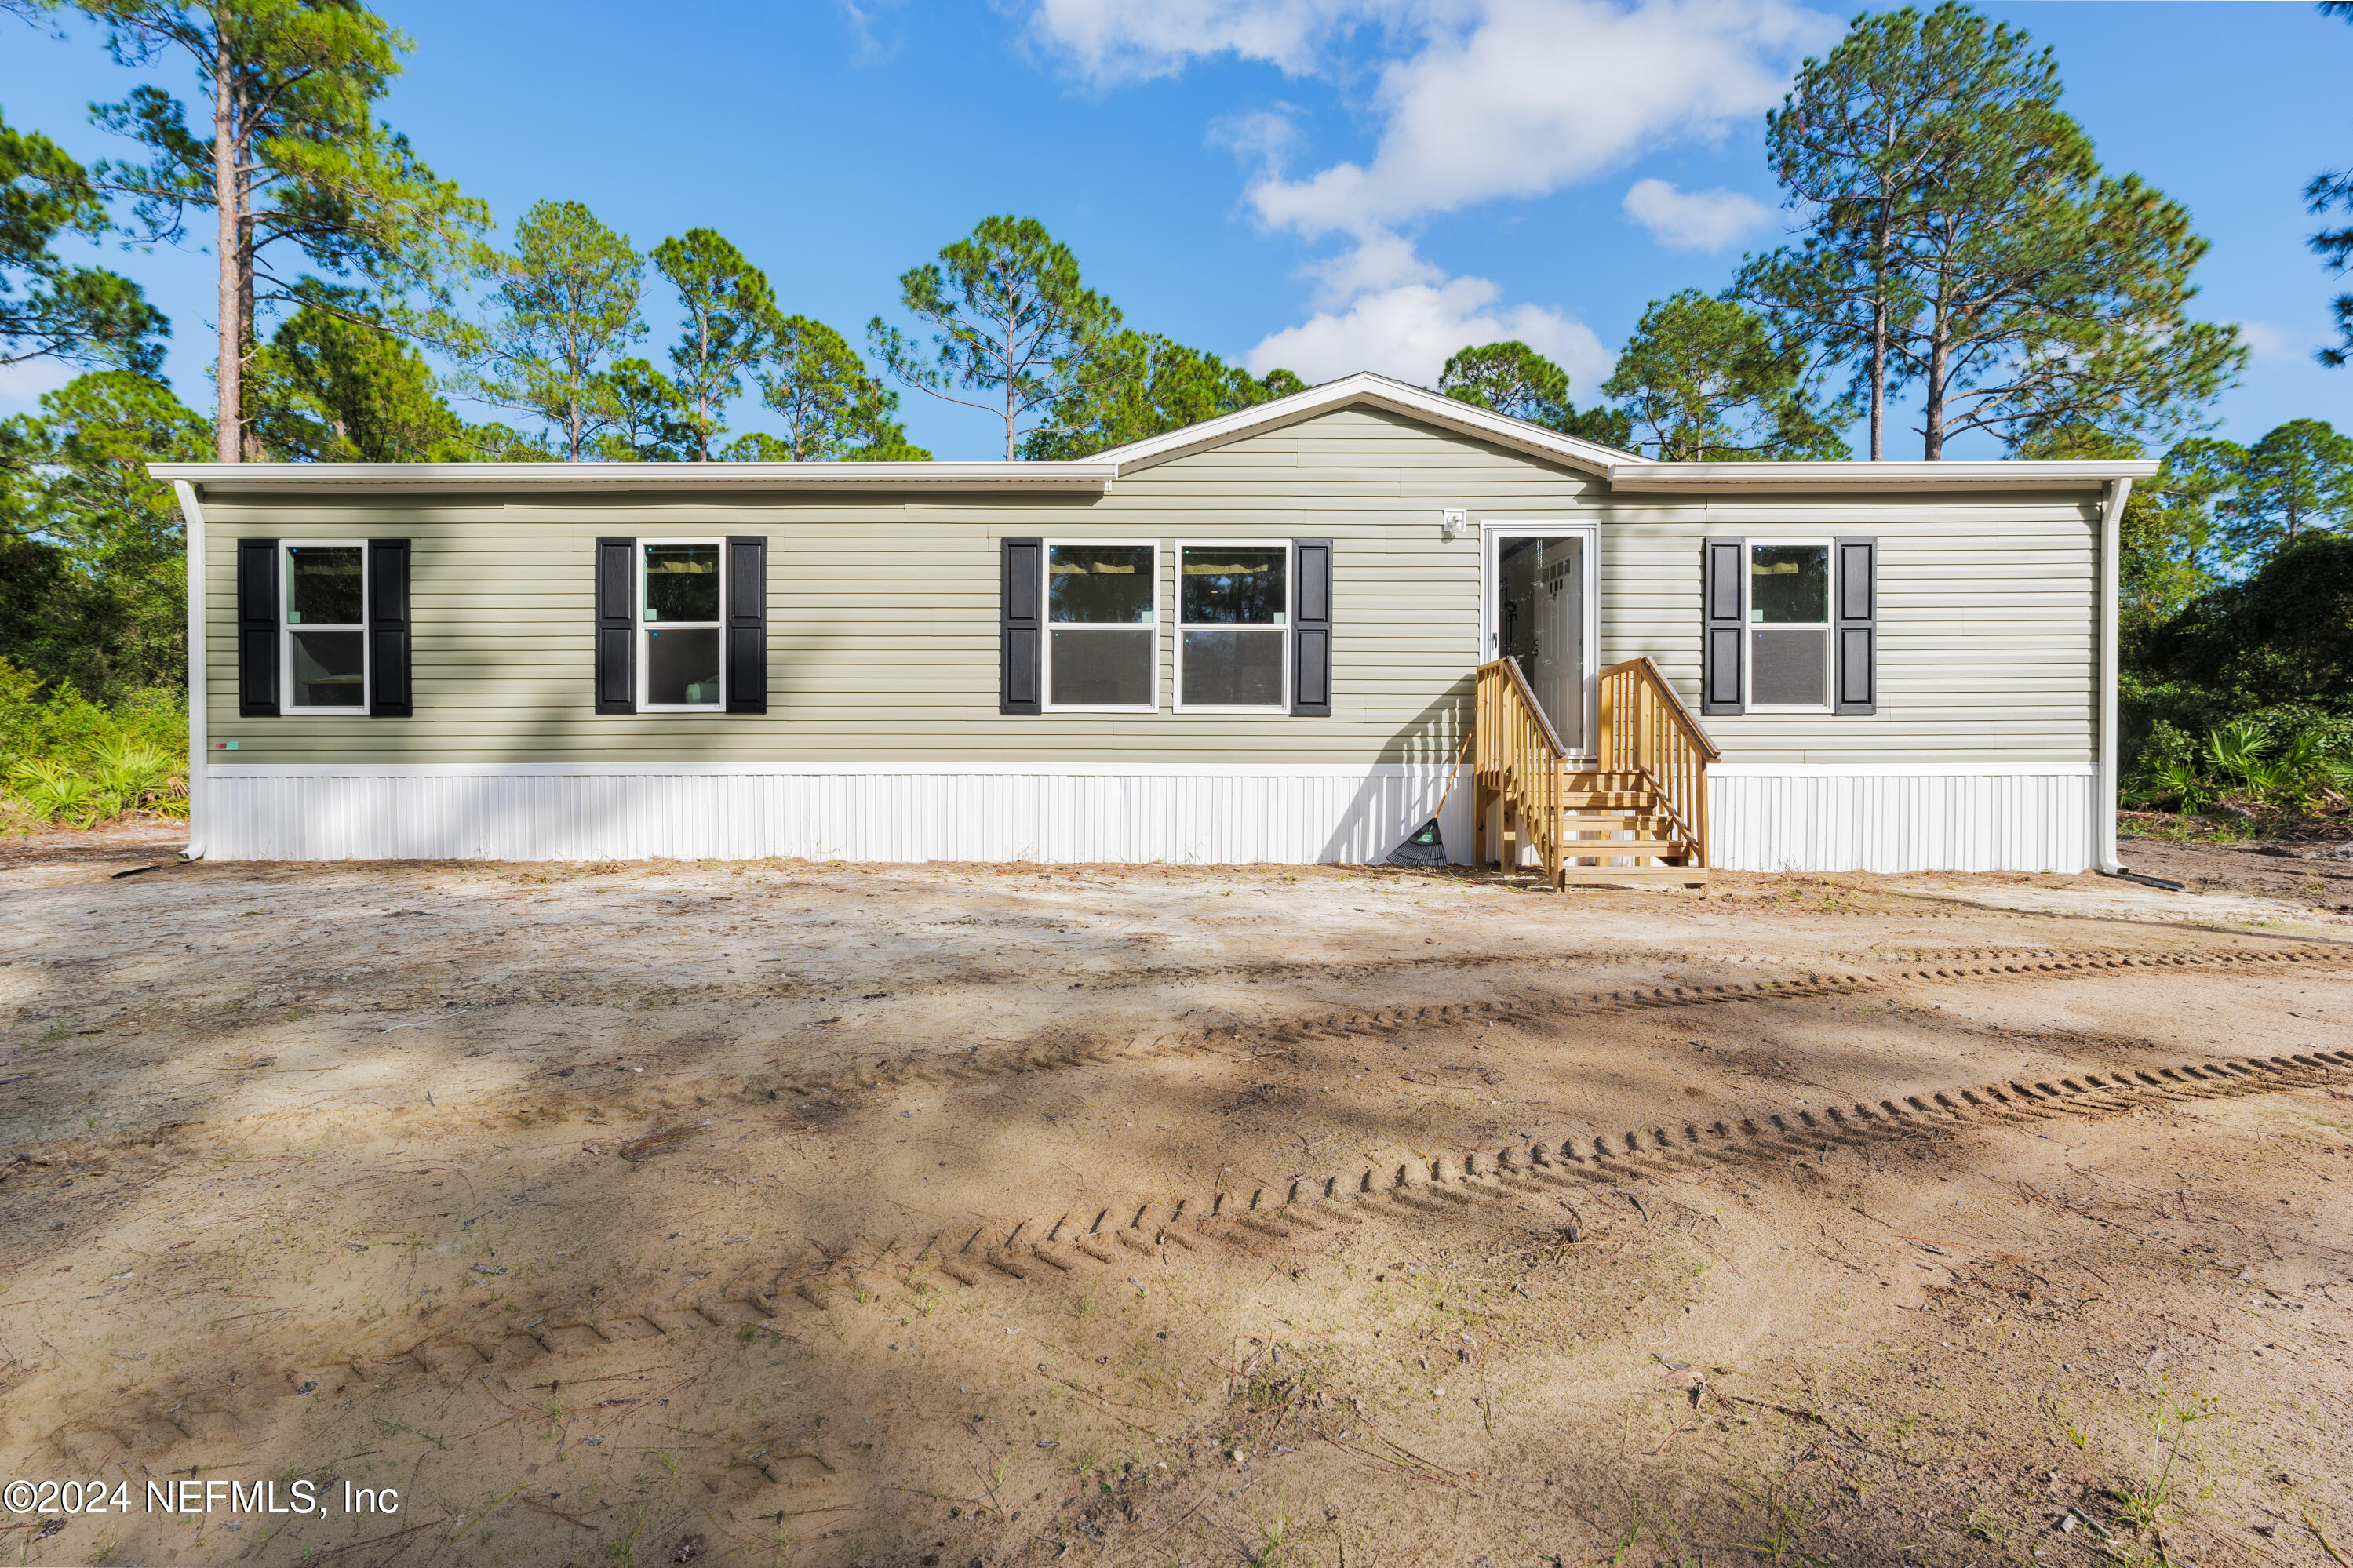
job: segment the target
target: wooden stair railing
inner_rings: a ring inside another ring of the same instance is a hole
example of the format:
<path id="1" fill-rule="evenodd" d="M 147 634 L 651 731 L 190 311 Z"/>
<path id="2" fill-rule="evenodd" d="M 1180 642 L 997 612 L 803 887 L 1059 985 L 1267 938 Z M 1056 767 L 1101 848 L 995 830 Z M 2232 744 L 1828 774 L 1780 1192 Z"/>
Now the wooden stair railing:
<path id="1" fill-rule="evenodd" d="M 1698 865 L 1709 865 L 1709 828 L 1705 770 L 1721 753 L 1647 655 L 1603 668 L 1599 678 L 1600 772 L 1639 775 L 1656 795 L 1662 815 L 1697 852 Z"/>
<path id="2" fill-rule="evenodd" d="M 1515 822 L 1524 842 L 1535 848 L 1547 879 L 1557 886 L 1563 863 L 1561 818 L 1567 752 L 1535 698 L 1514 659 L 1504 658 L 1480 667 L 1476 673 L 1474 728 L 1474 858 L 1482 865 L 1488 858 L 1488 802 L 1500 795 L 1510 825 Z"/>
<path id="3" fill-rule="evenodd" d="M 1647 657 L 1612 666 L 1600 673 L 1600 742 L 1593 763 L 1572 758 L 1541 709 L 1515 660 L 1505 657 L 1477 669 L 1474 732 L 1474 861 L 1518 860 L 1531 849 L 1554 888 L 1573 880 L 1705 880 L 1708 837 L 1705 768 L 1720 753 Z M 1500 802 L 1504 830 L 1517 838 L 1519 848 L 1508 857 L 1489 841 L 1491 810 Z"/>

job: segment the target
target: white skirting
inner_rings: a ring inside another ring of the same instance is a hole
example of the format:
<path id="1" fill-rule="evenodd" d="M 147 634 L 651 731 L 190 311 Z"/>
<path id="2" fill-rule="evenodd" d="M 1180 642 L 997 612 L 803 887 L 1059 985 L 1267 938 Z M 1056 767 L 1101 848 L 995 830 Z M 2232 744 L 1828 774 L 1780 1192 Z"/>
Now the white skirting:
<path id="1" fill-rule="evenodd" d="M 821 860 L 1203 864 L 1378 862 L 1431 815 L 1444 786 L 1445 764 L 1351 768 L 1066 765 L 941 768 L 847 763 L 780 768 L 676 764 L 509 767 L 216 765 L 208 769 L 195 842 L 207 858 L 230 860 L 432 859 L 566 860 L 793 858 Z M 2097 781 L 2088 765 L 2007 771 L 1717 768 L 1709 774 L 1714 865 L 1725 869 L 2082 871 L 2094 863 Z M 1461 862 L 1471 850 L 1471 792 L 1467 773 L 1446 803 L 1440 824 L 1448 849 Z"/>
<path id="2" fill-rule="evenodd" d="M 1346 768 L 1056 767 L 946 769 L 849 763 L 789 769 L 656 765 L 495 768 L 216 765 L 209 769 L 198 843 L 207 858 L 230 860 L 434 859 L 562 860 L 782 858 L 871 862 L 1290 864 L 1378 862 L 1430 816 L 1444 786 L 1445 764 Z M 1468 778 L 1446 805 L 1448 848 L 1467 852 L 1470 823 Z"/>
<path id="3" fill-rule="evenodd" d="M 1897 872 L 1930 870 L 2081 872 L 2095 865 L 2098 781 L 2092 766 L 2055 764 L 2044 768 L 1982 771 L 1916 769 L 1858 770 L 1718 767 L 1708 775 L 1713 863 L 1725 869 Z"/>

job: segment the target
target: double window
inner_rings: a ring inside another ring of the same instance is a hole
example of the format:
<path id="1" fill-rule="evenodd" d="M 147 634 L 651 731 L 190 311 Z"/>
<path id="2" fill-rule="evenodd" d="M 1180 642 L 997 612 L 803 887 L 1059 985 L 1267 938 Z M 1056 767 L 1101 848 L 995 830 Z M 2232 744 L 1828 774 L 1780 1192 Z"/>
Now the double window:
<path id="1" fill-rule="evenodd" d="M 283 633 L 280 642 L 280 689 L 285 693 L 284 712 L 365 714 L 369 708 L 367 546 L 363 542 L 280 542 Z"/>
<path id="2" fill-rule="evenodd" d="M 1292 700 L 1293 555 L 1291 541 L 1244 540 L 1223 542 L 1180 542 L 1174 546 L 1176 708 L 1179 711 L 1288 712 Z M 1044 622 L 1042 685 L 1046 710 L 1083 711 L 1153 711 L 1159 706 L 1161 550 L 1155 542 L 1046 540 L 1040 551 Z"/>
<path id="3" fill-rule="evenodd" d="M 638 707 L 647 711 L 719 710 L 723 705 L 725 550 L 720 539 L 674 541 L 638 541 L 636 561 L 640 647 Z"/>

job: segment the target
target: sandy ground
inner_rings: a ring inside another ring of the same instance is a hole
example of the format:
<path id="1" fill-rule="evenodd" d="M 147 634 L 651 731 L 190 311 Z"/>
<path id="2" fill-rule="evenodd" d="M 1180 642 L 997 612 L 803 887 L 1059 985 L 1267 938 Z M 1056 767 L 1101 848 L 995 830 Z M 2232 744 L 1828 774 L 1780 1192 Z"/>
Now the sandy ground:
<path id="1" fill-rule="evenodd" d="M 2120 858 L 2131 868 L 2180 882 L 2201 893 L 2222 891 L 2241 892 L 2353 914 L 2353 823 L 2341 819 L 2316 821 L 2290 837 L 2232 840 L 2215 836 L 2185 839 L 2175 820 L 2158 814 L 2132 814 L 2120 831 Z"/>
<path id="2" fill-rule="evenodd" d="M 1722 878 L 1705 897 L 1375 871 L 730 866 L 164 866 L 167 829 L 16 842 L 0 871 L 0 1479 L 61 1483 L 0 1518 L 0 1548 L 22 1562 L 642 1564 L 2053 1563 L 2343 1563 L 2353 1552 L 2353 921 L 2298 889 L 2170 895 L 2097 878 Z"/>

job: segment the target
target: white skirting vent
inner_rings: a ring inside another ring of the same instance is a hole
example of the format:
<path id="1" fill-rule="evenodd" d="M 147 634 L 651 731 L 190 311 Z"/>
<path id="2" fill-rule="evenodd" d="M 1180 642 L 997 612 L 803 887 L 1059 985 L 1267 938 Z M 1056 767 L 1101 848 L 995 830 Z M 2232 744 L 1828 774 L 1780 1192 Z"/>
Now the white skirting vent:
<path id="1" fill-rule="evenodd" d="M 1966 871 L 2082 872 L 2095 864 L 2097 779 L 2089 766 L 2028 772 L 1873 772 L 1710 770 L 1713 864 L 1719 868 L 1760 871 Z"/>
<path id="2" fill-rule="evenodd" d="M 956 772 L 845 765 L 838 769 L 773 772 L 599 768 L 510 770 L 213 767 L 200 839 L 207 858 L 229 860 L 430 859 L 554 860 L 797 858 L 871 862 L 1293 864 L 1378 862 L 1429 817 L 1443 787 L 1444 765 L 1337 770 L 1060 769 Z M 1468 783 L 1447 803 L 1447 844 L 1469 845 Z"/>
<path id="3" fill-rule="evenodd" d="M 197 841 L 207 858 L 227 860 L 447 859 L 541 860 L 797 858 L 871 862 L 1286 864 L 1378 862 L 1433 813 L 1444 786 L 1445 766 L 1386 764 L 1362 769 L 1001 768 L 955 773 L 873 764 L 773 771 L 640 766 L 386 769 L 216 765 L 209 770 Z M 2094 863 L 2096 779 L 2088 768 L 2031 773 L 1712 770 L 1709 782 L 1715 868 L 1755 871 L 2082 871 Z M 1458 863 L 1470 855 L 1472 789 L 1466 773 L 1444 805 L 1440 831 Z"/>

